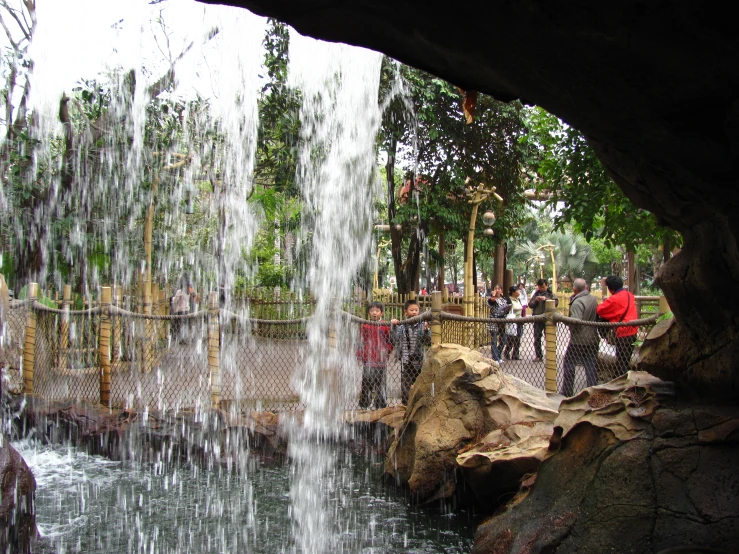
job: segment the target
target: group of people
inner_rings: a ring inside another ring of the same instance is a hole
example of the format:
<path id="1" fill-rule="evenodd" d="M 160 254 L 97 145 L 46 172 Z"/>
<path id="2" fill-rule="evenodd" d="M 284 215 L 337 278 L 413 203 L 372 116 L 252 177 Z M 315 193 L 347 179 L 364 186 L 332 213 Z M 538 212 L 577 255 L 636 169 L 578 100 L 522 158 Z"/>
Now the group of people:
<path id="1" fill-rule="evenodd" d="M 374 405 L 375 409 L 386 408 L 386 372 L 390 354 L 395 348 L 401 365 L 401 403 L 407 405 L 410 389 L 421 371 L 425 353 L 425 347 L 430 344 L 430 333 L 428 322 L 403 323 L 394 317 L 388 324 L 383 320 L 384 308 L 382 302 L 371 302 L 368 313 L 370 322 L 362 324 L 360 328 L 360 340 L 357 355 L 363 366 L 359 403 L 360 408 L 367 409 Z M 404 318 L 408 319 L 420 315 L 420 306 L 416 300 L 407 300 L 403 307 Z"/>
<path id="2" fill-rule="evenodd" d="M 490 318 L 499 319 L 499 318 L 514 319 L 526 316 L 527 309 L 531 309 L 533 315 L 540 315 L 544 313 L 547 300 L 555 300 L 555 307 L 558 302 L 557 297 L 549 290 L 546 280 L 540 278 L 530 300 L 526 293 L 524 284 L 514 285 L 509 288 L 507 297 L 503 295 L 503 291 L 499 284 L 495 286 L 487 300 Z M 503 359 L 520 360 L 520 344 L 523 331 L 523 325 L 514 323 L 502 323 L 490 322 L 487 327 L 491 335 L 491 350 L 493 359 L 501 364 Z M 541 361 L 543 357 L 541 342 L 545 326 L 543 322 L 534 322 L 534 337 L 535 361 Z"/>
<path id="3" fill-rule="evenodd" d="M 638 318 L 634 295 L 624 288 L 622 279 L 617 276 L 609 276 L 601 282 L 609 291 L 609 297 L 599 304 L 596 298 L 589 293 L 586 281 L 580 278 L 574 280 L 569 312 L 571 318 L 589 322 L 605 321 L 610 322 L 630 322 Z M 581 365 L 585 370 L 587 386 L 594 386 L 598 382 L 597 359 L 601 337 L 596 326 L 570 325 L 570 340 L 563 362 L 563 378 L 560 392 L 565 396 L 571 396 L 573 392 L 576 366 Z M 527 306 L 534 316 L 543 314 L 546 308 L 546 300 L 553 300 L 557 306 L 559 299 L 549 290 L 547 280 L 539 279 L 529 300 L 523 284 L 511 286 L 506 297 L 501 287 L 496 284 L 487 300 L 490 319 L 513 319 L 525 316 Z M 509 322 L 503 323 L 491 322 L 487 325 L 491 336 L 491 355 L 495 361 L 502 363 L 503 359 L 520 360 L 520 345 L 523 325 Z M 628 369 L 638 328 L 634 326 L 620 326 L 615 329 L 615 337 L 612 342 L 616 351 L 616 369 L 618 375 L 625 373 Z M 538 321 L 534 323 L 534 361 L 543 361 L 542 340 L 546 322 Z"/>
<path id="4" fill-rule="evenodd" d="M 373 406 L 377 409 L 386 407 L 386 377 L 388 360 L 392 351 L 396 349 L 401 365 L 401 402 L 407 404 L 411 387 L 422 370 L 426 346 L 431 342 L 428 322 L 405 323 L 393 318 L 390 322 L 383 321 L 384 307 L 381 302 L 372 302 L 368 309 L 369 321 L 361 325 L 359 346 L 357 356 L 363 366 L 359 404 L 364 410 Z M 511 319 L 503 323 L 492 320 L 488 325 L 493 359 L 500 363 L 505 360 L 519 360 L 523 325 L 514 320 L 526 316 L 528 308 L 534 316 L 544 314 L 547 299 L 558 303 L 557 297 L 549 290 L 547 280 L 539 279 L 530 299 L 526 293 L 523 283 L 510 287 L 506 296 L 499 284 L 494 287 L 487 301 L 490 319 Z M 599 304 L 597 299 L 589 293 L 585 279 L 574 279 L 569 311 L 570 318 L 590 322 L 604 321 L 613 322 L 630 322 L 638 318 L 634 295 L 624 289 L 622 278 L 611 275 L 601 283 L 609 289 L 609 297 Z M 595 386 L 598 382 L 597 359 L 601 337 L 596 326 L 570 325 L 570 340 L 563 362 L 563 378 L 560 393 L 570 397 L 573 392 L 576 365 L 584 366 L 587 386 Z M 616 369 L 623 375 L 628 369 L 638 328 L 634 326 L 620 326 L 615 329 Z M 546 323 L 536 321 L 534 325 L 534 361 L 543 361 L 542 340 Z M 416 300 L 407 300 L 403 307 L 404 318 L 409 319 L 419 315 L 420 307 Z"/>

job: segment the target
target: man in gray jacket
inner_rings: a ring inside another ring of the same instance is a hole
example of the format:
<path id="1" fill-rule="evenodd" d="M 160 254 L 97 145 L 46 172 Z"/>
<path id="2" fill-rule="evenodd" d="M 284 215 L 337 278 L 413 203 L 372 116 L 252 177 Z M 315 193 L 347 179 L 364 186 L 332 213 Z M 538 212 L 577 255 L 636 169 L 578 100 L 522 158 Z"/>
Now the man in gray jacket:
<path id="1" fill-rule="evenodd" d="M 573 395 L 576 364 L 584 367 L 588 387 L 597 385 L 597 371 L 596 362 L 599 349 L 600 339 L 596 327 L 573 324 L 570 328 L 570 341 L 563 362 L 563 378 L 561 394 L 568 397 Z M 587 291 L 585 279 L 578 278 L 573 281 L 574 294 L 570 306 L 570 318 L 593 322 L 597 320 L 596 309 L 599 301 Z"/>

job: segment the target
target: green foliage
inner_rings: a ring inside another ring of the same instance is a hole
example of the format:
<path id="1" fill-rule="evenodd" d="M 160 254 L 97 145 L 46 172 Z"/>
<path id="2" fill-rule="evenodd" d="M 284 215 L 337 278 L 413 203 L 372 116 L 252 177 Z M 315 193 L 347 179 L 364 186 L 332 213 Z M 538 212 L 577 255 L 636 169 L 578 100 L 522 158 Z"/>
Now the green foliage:
<path id="1" fill-rule="evenodd" d="M 297 150 L 300 128 L 299 112 L 301 103 L 300 93 L 288 88 L 287 81 L 289 30 L 285 24 L 275 20 L 269 20 L 268 27 L 263 43 L 265 48 L 264 65 L 266 69 L 267 77 L 259 102 L 259 135 L 257 143 L 257 158 L 255 170 L 255 180 L 258 186 L 275 188 L 292 196 L 298 194 L 295 178 L 297 165 Z"/>
<path id="2" fill-rule="evenodd" d="M 528 153 L 529 177 L 539 191 L 551 193 L 551 198 L 548 202 L 555 210 L 555 225 L 560 230 L 568 222 L 587 239 L 600 238 L 608 246 L 622 245 L 631 250 L 642 244 L 658 245 L 667 241 L 673 244 L 679 243 L 679 236 L 673 231 L 659 225 L 653 214 L 635 206 L 612 180 L 581 133 L 539 107 L 526 108 L 527 136 L 523 138 Z"/>

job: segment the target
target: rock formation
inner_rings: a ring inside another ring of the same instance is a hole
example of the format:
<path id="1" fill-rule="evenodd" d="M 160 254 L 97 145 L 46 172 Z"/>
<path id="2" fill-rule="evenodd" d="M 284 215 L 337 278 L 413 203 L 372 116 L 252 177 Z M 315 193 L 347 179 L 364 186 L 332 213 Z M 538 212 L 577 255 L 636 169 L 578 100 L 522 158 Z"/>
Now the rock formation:
<path id="1" fill-rule="evenodd" d="M 716 548 L 710 552 L 732 552 L 739 538 L 739 504 L 736 500 L 739 487 L 739 409 L 707 407 L 679 408 L 659 402 L 665 400 L 663 384 L 637 371 L 606 385 L 587 389 L 575 398 L 563 402 L 553 441 L 557 452 L 541 464 L 535 480 L 507 511 L 483 523 L 477 530 L 473 553 L 583 552 L 609 552 L 652 553 L 675 547 L 693 547 L 680 552 L 709 552 L 700 548 Z"/>
<path id="2" fill-rule="evenodd" d="M 36 483 L 32 473 L 23 459 L 13 447 L 5 436 L 0 436 L 0 484 L 1 488 L 0 511 L 0 551 L 5 552 L 23 553 L 31 552 L 37 533 L 36 528 L 34 506 L 34 498 Z"/>
<path id="3" fill-rule="evenodd" d="M 700 3 L 651 3 L 632 0 L 615 5 L 578 1 L 562 3 L 532 2 L 479 2 L 432 6 L 406 0 L 367 0 L 352 2 L 269 0 L 226 0 L 227 4 L 245 7 L 256 13 L 284 20 L 306 35 L 372 48 L 442 77 L 463 88 L 488 93 L 502 100 L 520 99 L 543 106 L 583 132 L 614 179 L 636 205 L 652 211 L 662 222 L 683 233 L 683 250 L 668 263 L 658 280 L 677 319 L 668 331 L 675 347 L 649 366 L 659 377 L 676 382 L 684 395 L 737 400 L 739 392 L 739 318 L 723 297 L 739 286 L 739 196 L 734 192 L 739 154 L 739 66 L 734 62 L 739 39 L 730 19 L 714 8 Z M 225 0 L 201 0 L 221 4 Z"/>
<path id="4" fill-rule="evenodd" d="M 470 491 L 487 510 L 501 508 L 501 500 L 510 499 L 503 511 L 478 527 L 474 553 L 589 552 L 618 552 L 651 553 L 679 546 L 729 548 L 739 540 L 739 472 L 739 407 L 678 407 L 673 384 L 635 370 L 609 383 L 586 389 L 570 399 L 549 395 L 501 372 L 497 364 L 478 353 L 457 345 L 440 345 L 431 348 L 422 372 L 411 391 L 408 408 L 386 461 L 386 473 L 409 490 L 414 499 L 422 504 L 450 497 L 460 490 Z"/>
<path id="5" fill-rule="evenodd" d="M 562 397 L 548 394 L 518 379 L 504 374 L 495 362 L 483 357 L 479 352 L 454 344 L 445 344 L 431 347 L 422 372 L 412 389 L 404 419 L 388 454 L 385 471 L 397 483 L 407 486 L 416 501 L 423 503 L 449 498 L 456 492 L 458 484 L 467 483 L 479 500 L 498 497 L 501 493 L 516 491 L 523 475 L 535 471 L 541 461 L 546 458 L 558 405 Z M 456 479 L 458 473 L 464 474 L 464 480 Z"/>

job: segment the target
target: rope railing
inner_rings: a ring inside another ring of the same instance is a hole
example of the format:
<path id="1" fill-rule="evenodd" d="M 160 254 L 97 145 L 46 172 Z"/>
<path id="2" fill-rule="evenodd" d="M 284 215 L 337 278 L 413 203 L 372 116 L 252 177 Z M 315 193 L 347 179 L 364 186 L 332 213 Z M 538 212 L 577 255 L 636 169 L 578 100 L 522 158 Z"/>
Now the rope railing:
<path id="1" fill-rule="evenodd" d="M 208 310 L 201 310 L 196 312 L 184 314 L 159 315 L 134 312 L 129 311 L 114 305 L 94 309 L 103 310 L 108 314 L 135 319 L 145 319 L 155 321 L 186 320 L 191 319 L 203 319 L 207 318 L 209 314 Z"/>
<path id="2" fill-rule="evenodd" d="M 85 310 L 69 310 L 52 308 L 41 303 L 36 300 L 32 301 L 32 308 L 40 312 L 63 315 L 76 316 L 90 316 L 100 314 L 103 308 L 99 307 L 96 307 Z"/>
<path id="3" fill-rule="evenodd" d="M 208 309 L 181 315 L 148 314 L 130 311 L 108 301 L 87 310 L 54 309 L 32 298 L 12 301 L 9 315 L 11 343 L 1 360 L 7 379 L 21 380 L 9 389 L 65 399 L 88 398 L 114 405 L 163 403 L 180 406 L 208 403 L 209 396 L 214 406 L 237 401 L 279 410 L 301 407 L 291 376 L 304 365 L 306 326 L 315 316 L 286 319 L 257 318 L 218 307 L 217 298 L 211 298 Z M 550 311 L 542 315 L 513 318 L 470 317 L 446 312 L 437 304 L 417 316 L 398 321 L 400 326 L 429 322 L 433 342 L 462 344 L 500 361 L 505 372 L 552 391 L 563 382 L 559 371 L 567 359 L 572 332 L 577 326 L 601 328 L 638 327 L 641 339 L 656 322 L 660 314 L 628 322 L 587 322 Z M 329 343 L 353 357 L 361 325 L 388 326 L 390 318 L 375 322 L 342 309 L 331 313 L 342 321 L 340 330 L 328 325 Z M 614 344 L 598 337 L 593 351 L 598 360 L 598 381 L 610 380 L 620 368 L 613 368 Z M 388 397 L 398 399 L 399 362 L 393 354 L 387 363 Z M 338 381 L 351 386 L 362 370 L 350 364 L 335 371 L 349 372 Z M 110 395 L 96 395 L 100 375 L 106 374 Z M 549 372 L 556 364 L 556 372 L 544 378 L 543 357 Z M 490 343 L 498 340 L 497 351 Z M 546 326 L 546 337 L 540 330 Z"/>
<path id="4" fill-rule="evenodd" d="M 589 321 L 573 318 L 556 313 L 551 316 L 553 320 L 570 325 L 578 325 L 603 328 L 631 327 L 655 324 L 660 316 L 660 314 L 655 314 L 647 318 L 633 320 L 625 322 Z"/>
<path id="5" fill-rule="evenodd" d="M 226 321 L 235 319 L 242 323 L 253 325 L 258 325 L 262 324 L 269 325 L 293 325 L 306 323 L 312 319 L 312 316 L 293 319 L 273 320 L 253 318 L 235 313 L 221 308 L 219 311 L 221 315 L 221 321 Z"/>

